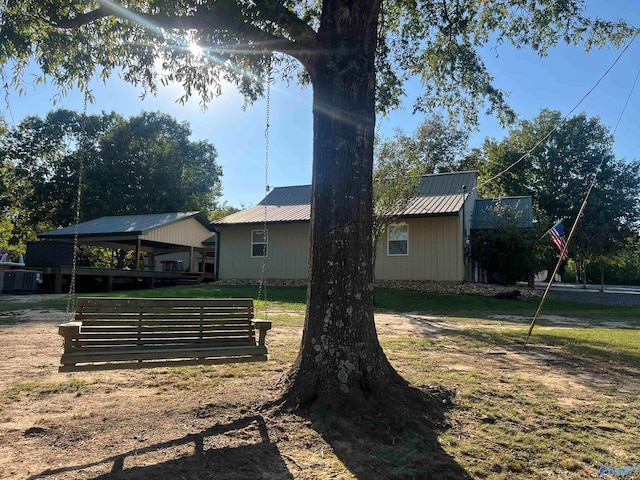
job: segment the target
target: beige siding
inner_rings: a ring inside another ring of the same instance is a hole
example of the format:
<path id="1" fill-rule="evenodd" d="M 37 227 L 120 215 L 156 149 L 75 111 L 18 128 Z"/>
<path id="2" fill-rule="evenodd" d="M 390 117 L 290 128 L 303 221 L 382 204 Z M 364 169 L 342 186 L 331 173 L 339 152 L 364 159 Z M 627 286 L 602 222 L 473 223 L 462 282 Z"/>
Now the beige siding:
<path id="1" fill-rule="evenodd" d="M 375 275 L 377 279 L 386 280 L 421 280 L 444 281 L 462 281 L 463 277 L 461 226 L 461 218 L 456 216 L 411 219 L 406 222 L 409 226 L 409 250 L 407 256 L 387 256 L 387 237 L 385 232 L 378 243 Z"/>
<path id="2" fill-rule="evenodd" d="M 153 230 L 140 237 L 145 240 L 154 241 L 192 247 L 202 248 L 202 242 L 214 234 L 206 228 L 199 222 L 192 218 L 186 220 L 169 224 Z"/>
<path id="3" fill-rule="evenodd" d="M 377 246 L 376 278 L 387 280 L 409 280 L 462 281 L 463 272 L 462 255 L 461 218 L 457 216 L 414 219 L 408 220 L 409 228 L 409 255 L 391 257 L 387 255 L 387 238 L 385 233 Z M 308 268 L 309 223 L 304 223 L 269 225 L 269 248 L 266 273 L 267 278 L 282 279 L 306 279 Z M 261 277 L 262 258 L 251 258 L 251 231 L 262 227 L 248 226 L 219 226 L 220 236 L 220 248 L 219 279 L 256 279 Z"/>
<path id="4" fill-rule="evenodd" d="M 307 277 L 308 269 L 309 241 L 309 224 L 304 223 L 269 225 L 268 230 L 268 251 L 265 277 L 279 279 L 303 279 Z M 263 229 L 259 226 L 239 226 L 227 227 L 220 225 L 218 229 L 220 233 L 219 266 L 218 275 L 220 279 L 256 279 L 261 277 L 263 259 L 251 257 L 251 231 Z"/>

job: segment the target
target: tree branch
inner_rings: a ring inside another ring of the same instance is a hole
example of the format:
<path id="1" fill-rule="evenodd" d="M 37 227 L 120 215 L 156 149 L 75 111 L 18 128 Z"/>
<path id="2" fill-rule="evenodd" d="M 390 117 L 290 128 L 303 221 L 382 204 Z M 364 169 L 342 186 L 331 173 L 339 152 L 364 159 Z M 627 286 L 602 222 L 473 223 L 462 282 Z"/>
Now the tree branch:
<path id="1" fill-rule="evenodd" d="M 64 29 L 70 29 L 77 28 L 91 23 L 108 16 L 115 15 L 115 11 L 107 7 L 100 7 L 90 12 L 84 13 L 72 18 L 55 18 L 50 21 L 51 25 L 57 28 Z"/>
<path id="2" fill-rule="evenodd" d="M 123 7 L 107 0 L 100 0 L 101 6 L 95 10 L 70 18 L 62 18 L 52 19 L 51 24 L 57 28 L 66 29 L 78 28 L 109 16 L 114 16 L 123 20 L 135 22 L 144 25 L 152 25 L 157 28 L 185 30 L 197 30 L 203 32 L 214 30 L 230 31 L 270 51 L 275 51 L 290 55 L 302 62 L 317 48 L 314 31 L 293 13 L 274 0 L 257 0 L 256 5 L 261 20 L 272 22 L 291 35 L 291 40 L 265 32 L 258 27 L 248 22 L 239 8 L 233 10 L 217 8 L 211 9 L 198 8 L 194 14 L 189 16 L 182 16 L 150 14 Z"/>
<path id="3" fill-rule="evenodd" d="M 315 41 L 316 33 L 309 25 L 288 9 L 282 5 L 278 0 L 253 0 L 256 6 L 264 19 L 272 22 L 278 25 L 290 35 L 293 41 L 311 46 Z"/>

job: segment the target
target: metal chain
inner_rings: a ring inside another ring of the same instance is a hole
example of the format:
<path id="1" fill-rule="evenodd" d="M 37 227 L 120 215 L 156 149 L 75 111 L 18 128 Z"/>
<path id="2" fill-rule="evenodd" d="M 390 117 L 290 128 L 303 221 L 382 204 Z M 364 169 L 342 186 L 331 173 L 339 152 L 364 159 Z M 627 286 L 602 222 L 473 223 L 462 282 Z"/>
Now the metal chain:
<path id="1" fill-rule="evenodd" d="M 71 274 L 69 290 L 66 309 L 67 314 L 71 314 L 75 309 L 76 279 L 78 250 L 80 210 L 82 196 L 83 176 L 84 165 L 82 149 L 86 134 L 86 124 L 88 103 L 90 96 L 90 92 L 87 85 L 85 88 L 82 114 L 80 134 L 80 138 L 77 149 L 78 155 L 78 185 L 76 195 L 75 216 L 74 220 L 75 224 L 73 247 L 72 269 Z"/>
<path id="2" fill-rule="evenodd" d="M 264 305 L 264 320 L 268 320 L 267 295 L 267 286 L 266 273 L 267 267 L 268 241 L 267 220 L 268 206 L 266 203 L 264 206 L 263 231 L 263 247 L 261 275 L 258 294 L 258 299 L 263 299 Z M 269 146 L 270 124 L 270 108 L 272 75 L 271 58 L 269 58 L 267 67 L 266 90 L 266 106 L 265 141 L 265 198 L 269 192 L 268 176 L 269 168 Z"/>

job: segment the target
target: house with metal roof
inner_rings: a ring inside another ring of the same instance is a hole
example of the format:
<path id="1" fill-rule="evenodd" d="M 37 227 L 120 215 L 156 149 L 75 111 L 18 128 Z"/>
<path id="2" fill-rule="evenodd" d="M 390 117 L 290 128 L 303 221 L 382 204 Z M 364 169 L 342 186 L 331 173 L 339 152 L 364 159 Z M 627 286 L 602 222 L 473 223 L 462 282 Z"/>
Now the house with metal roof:
<path id="1" fill-rule="evenodd" d="M 137 262 L 127 266 L 127 276 L 137 275 L 145 278 L 150 276 L 142 272 L 152 272 L 162 270 L 161 258 L 179 258 L 186 270 L 193 273 L 198 272 L 204 277 L 207 271 L 213 276 L 215 243 L 211 239 L 216 237 L 212 227 L 204 212 L 193 211 L 138 215 L 106 216 L 39 234 L 37 242 L 29 242 L 27 249 L 27 267 L 40 269 L 47 275 L 49 270 L 41 267 L 55 268 L 61 277 L 55 281 L 58 286 L 65 275 L 69 275 L 72 262 L 73 245 L 77 236 L 78 245 L 85 245 L 132 251 Z M 79 276 L 105 276 L 112 283 L 115 272 L 96 272 L 96 269 L 78 269 Z"/>
<path id="2" fill-rule="evenodd" d="M 477 197 L 476 172 L 454 172 L 422 176 L 418 193 L 378 241 L 375 274 L 377 279 L 390 280 L 462 281 L 465 277 L 464 246 L 470 227 L 474 204 Z M 261 276 L 263 263 L 266 263 L 266 277 L 273 279 L 303 279 L 307 278 L 310 237 L 311 185 L 275 188 L 257 205 L 212 222 L 218 236 L 218 279 L 255 279 Z"/>
<path id="3" fill-rule="evenodd" d="M 212 236 L 211 224 L 203 212 L 183 212 L 137 215 L 106 216 L 39 234 L 38 239 L 72 242 L 77 232 L 79 244 L 115 248 L 125 248 L 156 255 L 170 253 L 178 251 L 192 251 L 203 248 L 202 242 Z"/>
<path id="4" fill-rule="evenodd" d="M 310 233 L 311 185 L 303 186 L 277 187 L 270 191 L 264 199 L 257 205 L 214 221 L 212 225 L 218 235 L 217 256 L 217 279 L 260 279 L 263 263 L 267 263 L 266 274 L 268 278 L 281 279 L 307 279 Z"/>

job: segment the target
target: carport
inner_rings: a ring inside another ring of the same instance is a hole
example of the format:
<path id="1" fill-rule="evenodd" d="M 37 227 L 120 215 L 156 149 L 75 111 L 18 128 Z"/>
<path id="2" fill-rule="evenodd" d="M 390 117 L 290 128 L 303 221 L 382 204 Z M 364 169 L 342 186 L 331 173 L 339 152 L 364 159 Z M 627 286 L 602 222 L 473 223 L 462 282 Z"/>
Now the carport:
<path id="1" fill-rule="evenodd" d="M 153 286 L 158 283 L 175 282 L 183 278 L 183 283 L 196 283 L 216 274 L 206 263 L 216 264 L 214 258 L 216 246 L 211 240 L 214 235 L 209 221 L 203 212 L 175 212 L 158 214 L 138 215 L 107 216 L 39 234 L 40 241 L 29 243 L 27 251 L 27 268 L 41 270 L 46 277 L 53 277 L 54 291 L 60 293 L 67 278 L 71 276 L 73 265 L 72 251 L 76 236 L 78 245 L 83 245 L 133 251 L 135 260 L 133 264 L 110 269 L 76 267 L 76 277 L 90 276 L 104 278 L 106 291 L 112 290 L 114 282 L 124 278 L 134 278 Z M 157 257 L 186 253 L 185 272 L 162 272 Z"/>

